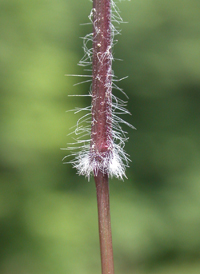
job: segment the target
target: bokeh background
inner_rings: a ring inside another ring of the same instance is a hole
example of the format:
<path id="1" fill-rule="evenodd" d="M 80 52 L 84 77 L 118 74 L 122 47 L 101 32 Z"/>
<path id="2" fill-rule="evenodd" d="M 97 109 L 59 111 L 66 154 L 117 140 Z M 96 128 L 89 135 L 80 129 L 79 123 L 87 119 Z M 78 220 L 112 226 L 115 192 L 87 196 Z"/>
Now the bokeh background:
<path id="1" fill-rule="evenodd" d="M 81 37 L 92 31 L 92 25 L 80 25 L 89 22 L 88 17 L 92 4 L 89 0 L 47 0 L 0 0 L 0 140 L 0 274 L 89 274 L 100 273 L 100 263 L 95 186 L 92 178 L 89 183 L 85 178 L 79 177 L 70 165 L 63 165 L 62 158 L 69 152 L 59 150 L 72 140 L 67 135 L 75 124 L 79 116 L 65 111 L 77 107 L 85 107 L 90 103 L 87 97 L 68 97 L 68 94 L 88 94 L 89 84 L 72 86 L 83 79 L 76 77 L 64 77 L 64 74 L 83 74 L 82 68 L 76 65 L 83 56 Z M 116 75 L 120 78 L 128 74 L 129 78 L 119 83 L 129 97 L 128 108 L 133 115 L 124 118 L 136 127 L 137 131 L 124 127 L 130 138 L 126 146 L 126 150 L 132 161 L 127 172 L 128 180 L 120 181 L 113 178 L 110 182 L 112 223 L 114 252 L 116 273 L 137 274 L 200 274 L 200 131 L 199 121 L 200 113 L 200 0 L 133 0 L 118 3 L 122 17 L 128 24 L 121 24 L 122 34 L 116 37 L 119 41 L 114 50 L 114 57 L 124 60 L 114 62 L 113 67 Z"/>

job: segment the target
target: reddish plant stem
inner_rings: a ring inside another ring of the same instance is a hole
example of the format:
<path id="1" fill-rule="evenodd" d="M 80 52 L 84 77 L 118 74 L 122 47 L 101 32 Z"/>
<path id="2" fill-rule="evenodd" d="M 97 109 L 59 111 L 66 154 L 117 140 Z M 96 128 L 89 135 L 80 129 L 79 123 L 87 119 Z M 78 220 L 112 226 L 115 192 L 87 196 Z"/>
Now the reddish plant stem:
<path id="1" fill-rule="evenodd" d="M 99 234 L 100 242 L 101 260 L 102 274 L 114 274 L 113 250 L 112 245 L 111 223 L 110 218 L 109 192 L 109 187 L 108 178 L 107 174 L 102 174 L 104 173 L 100 172 L 93 178 L 95 179 L 97 196 L 98 211 L 99 223 Z"/>
<path id="2" fill-rule="evenodd" d="M 93 0 L 93 70 L 92 93 L 92 115 L 91 144 L 91 152 L 101 155 L 103 153 L 104 158 L 112 147 L 112 102 L 112 59 L 111 46 L 112 42 L 111 37 L 111 11 L 110 0 Z"/>
<path id="3" fill-rule="evenodd" d="M 103 164 L 105 159 L 109 159 L 109 155 L 112 149 L 112 57 L 111 48 L 112 44 L 111 29 L 111 7 L 110 0 L 93 0 L 93 64 L 92 68 L 93 72 L 92 87 L 92 117 L 91 140 L 91 158 L 95 159 L 96 165 L 94 169 L 94 177 L 96 185 L 98 212 L 99 228 L 100 248 L 101 256 L 102 274 L 114 274 L 113 252 L 112 245 L 112 240 L 110 218 L 109 192 L 108 175 L 108 170 L 109 160 L 107 162 L 106 166 Z"/>

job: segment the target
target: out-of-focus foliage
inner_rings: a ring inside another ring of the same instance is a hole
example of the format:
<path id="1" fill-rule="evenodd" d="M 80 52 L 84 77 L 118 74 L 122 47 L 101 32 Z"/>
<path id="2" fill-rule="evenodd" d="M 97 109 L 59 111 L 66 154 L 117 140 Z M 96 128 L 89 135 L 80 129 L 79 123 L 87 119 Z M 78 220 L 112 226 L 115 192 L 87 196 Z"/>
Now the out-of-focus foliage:
<path id="1" fill-rule="evenodd" d="M 60 151 L 60 147 L 66 147 L 66 143 L 71 141 L 69 128 L 76 124 L 78 117 L 70 112 L 64 112 L 75 107 L 87 106 L 89 102 L 83 97 L 68 97 L 68 94 L 84 94 L 88 92 L 89 84 L 72 86 L 81 79 L 64 77 L 65 73 L 82 74 L 83 70 L 76 65 L 82 56 L 82 42 L 79 38 L 92 31 L 91 25 L 79 26 L 86 21 L 91 8 L 91 2 L 80 0 L 75 1 L 63 0 L 52 1 L 40 0 L 0 0 L 0 6 L 0 124 L 1 128 L 0 183 L 0 274 L 7 274 L 61 274 L 65 273 L 88 274 L 100 273 L 100 264 L 95 189 L 93 180 L 88 183 L 84 178 L 78 177 L 70 165 L 62 165 L 61 159 L 67 152 Z M 125 150 L 131 155 L 132 162 L 127 173 L 129 179 L 124 181 L 111 180 L 111 207 L 113 238 L 116 273 L 159 274 L 200 274 L 200 160 L 199 124 L 200 110 L 200 0 L 134 0 L 119 3 L 121 15 L 129 24 L 122 24 L 122 35 L 117 37 L 119 41 L 114 50 L 114 57 L 124 59 L 124 62 L 114 61 L 115 74 L 121 77 L 129 75 L 129 78 L 119 84 L 130 97 L 128 107 L 133 116 L 124 118 L 136 126 L 137 131 L 128 130 L 130 138 Z"/>

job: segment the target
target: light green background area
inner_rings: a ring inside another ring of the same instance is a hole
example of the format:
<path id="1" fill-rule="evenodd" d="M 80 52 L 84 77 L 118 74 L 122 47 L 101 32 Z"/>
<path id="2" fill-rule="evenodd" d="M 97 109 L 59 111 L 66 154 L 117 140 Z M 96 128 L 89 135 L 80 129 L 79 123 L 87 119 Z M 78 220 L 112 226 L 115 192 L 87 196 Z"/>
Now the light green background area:
<path id="1" fill-rule="evenodd" d="M 64 74 L 84 74 L 83 68 L 76 66 L 83 55 L 81 38 L 92 31 L 92 25 L 80 25 L 89 22 L 88 18 L 92 5 L 91 1 L 4 0 L 0 0 L 0 143 L 1 147 L 0 160 L 0 274 L 89 274 L 100 273 L 100 263 L 95 188 L 93 178 L 89 183 L 85 178 L 79 177 L 70 165 L 63 165 L 62 158 L 69 152 L 60 150 L 73 140 L 68 135 L 80 116 L 66 111 L 78 107 L 85 107 L 90 103 L 87 97 L 68 97 L 69 94 L 88 94 L 89 84 L 72 86 L 83 79 L 76 77 L 65 77 Z M 122 117 L 135 126 L 137 131 L 124 127 L 130 137 L 125 149 L 132 161 L 127 172 L 128 180 L 120 181 L 114 179 L 110 180 L 111 208 L 114 254 L 116 274 L 189 274 L 200 274 L 200 126 L 200 0 L 131 0 L 118 3 L 122 18 L 129 23 L 120 25 L 122 32 L 115 38 L 119 41 L 113 50 L 114 57 L 124 61 L 114 61 L 113 66 L 116 76 L 121 78 L 127 75 L 130 77 L 118 84 L 129 96 L 128 108 L 133 115 Z M 115 92 L 120 98 L 125 99 L 123 95 Z"/>

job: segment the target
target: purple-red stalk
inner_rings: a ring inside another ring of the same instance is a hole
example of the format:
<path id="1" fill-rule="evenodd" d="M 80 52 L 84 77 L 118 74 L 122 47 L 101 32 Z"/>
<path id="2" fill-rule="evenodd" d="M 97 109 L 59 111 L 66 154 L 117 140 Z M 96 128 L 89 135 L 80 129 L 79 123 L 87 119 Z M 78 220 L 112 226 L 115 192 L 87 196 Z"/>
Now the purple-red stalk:
<path id="1" fill-rule="evenodd" d="M 110 217 L 109 193 L 108 170 L 105 166 L 103 170 L 98 168 L 98 167 L 104 165 L 100 163 L 106 158 L 109 159 L 112 148 L 112 100 L 112 54 L 111 49 L 112 45 L 111 26 L 111 7 L 110 0 L 93 0 L 93 64 L 92 69 L 93 73 L 92 90 L 92 118 L 91 139 L 90 154 L 97 164 L 97 168 L 94 168 L 94 177 L 96 185 L 97 199 L 98 209 L 99 229 L 100 246 L 101 258 L 102 274 L 114 274 L 112 239 Z"/>
<path id="2" fill-rule="evenodd" d="M 111 29 L 111 11 L 110 0 L 94 0 L 93 3 L 93 56 L 92 73 L 93 77 L 92 86 L 92 117 L 91 140 L 91 151 L 92 157 L 97 157 L 97 162 L 104 158 L 109 158 L 109 154 L 112 148 L 112 57 L 111 48 L 112 44 Z"/>
<path id="3" fill-rule="evenodd" d="M 100 246 L 101 258 L 101 262 L 102 274 L 114 274 L 113 248 L 112 247 L 112 236 L 111 229 L 110 214 L 109 193 L 108 175 L 101 172 L 100 172 L 93 178 L 95 179 L 97 196 L 98 211 L 99 229 Z"/>

